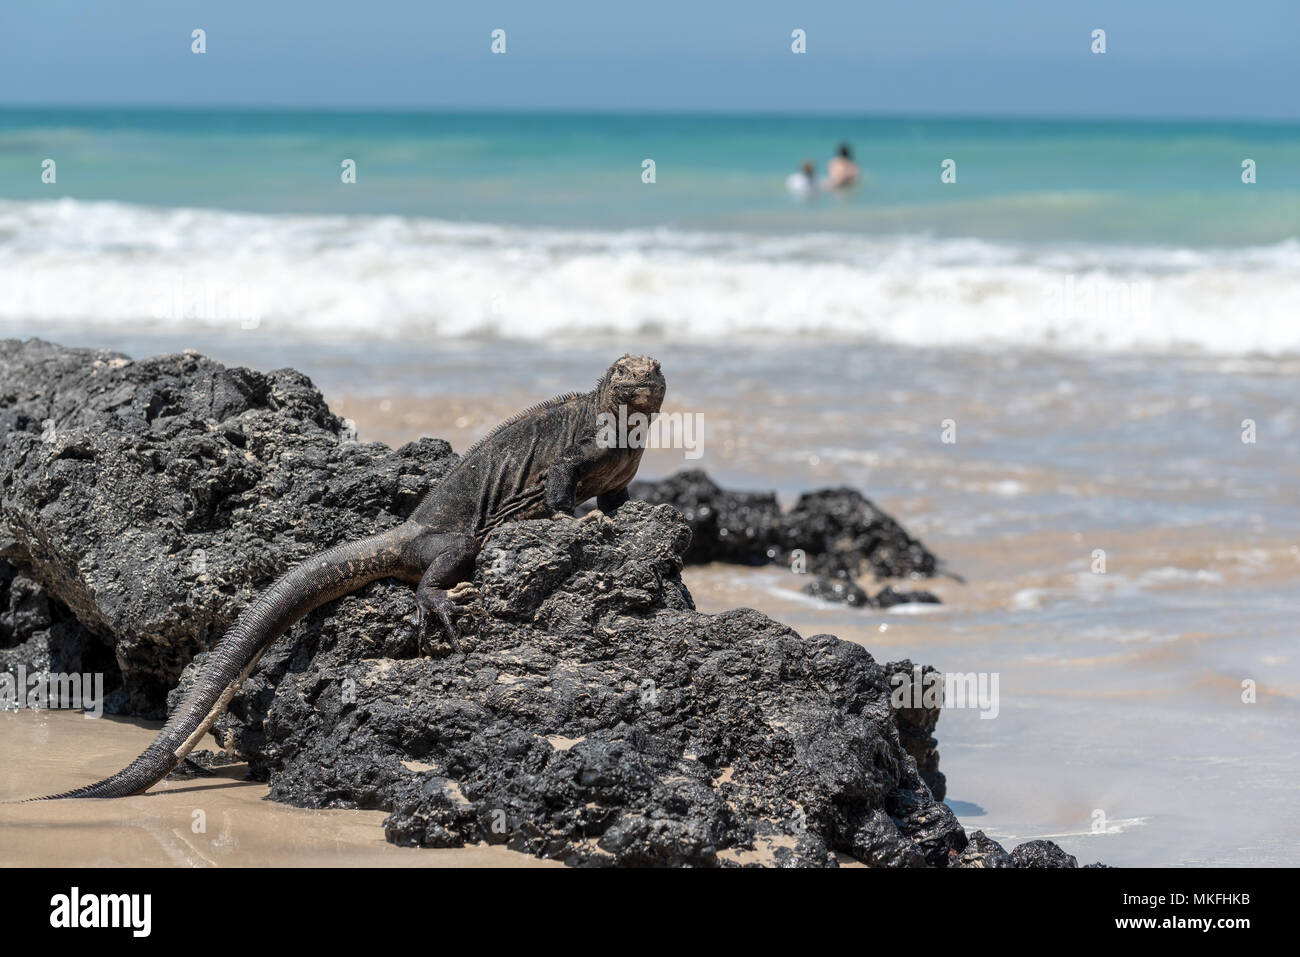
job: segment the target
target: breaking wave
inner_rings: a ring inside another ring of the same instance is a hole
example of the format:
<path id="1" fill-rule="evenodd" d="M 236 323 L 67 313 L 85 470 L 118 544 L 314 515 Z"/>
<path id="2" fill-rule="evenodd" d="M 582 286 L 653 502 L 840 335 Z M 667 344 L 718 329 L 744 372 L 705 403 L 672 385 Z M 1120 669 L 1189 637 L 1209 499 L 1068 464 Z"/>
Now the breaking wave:
<path id="1" fill-rule="evenodd" d="M 818 233 L 785 236 L 652 230 L 597 231 L 524 228 L 386 216 L 270 215 L 60 200 L 48 202 L 0 202 L 0 323 L 30 328 L 44 322 L 177 330 L 244 326 L 329 337 L 500 337 L 530 339 L 581 334 L 648 334 L 686 340 L 828 337 L 916 345 L 971 348 L 1286 354 L 1300 352 L 1300 241 L 1231 249 L 1076 244 L 1021 244 L 918 236 L 874 237 Z"/>

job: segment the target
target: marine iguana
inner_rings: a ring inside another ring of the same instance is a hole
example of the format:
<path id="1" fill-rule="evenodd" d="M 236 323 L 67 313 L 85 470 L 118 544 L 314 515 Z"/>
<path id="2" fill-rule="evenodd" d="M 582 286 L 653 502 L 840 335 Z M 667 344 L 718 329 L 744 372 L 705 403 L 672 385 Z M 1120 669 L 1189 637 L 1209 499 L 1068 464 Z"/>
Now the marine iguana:
<path id="1" fill-rule="evenodd" d="M 121 771 L 94 784 L 33 800 L 124 797 L 143 792 L 174 770 L 205 735 L 272 642 L 308 612 L 385 576 L 418 583 L 416 595 L 418 637 L 424 639 L 432 615 L 438 616 L 453 648 L 460 650 L 449 608 L 473 591 L 464 587 L 487 534 L 503 523 L 551 516 L 572 518 L 576 506 L 594 496 L 601 512 L 612 512 L 628 499 L 627 486 L 637 471 L 644 448 L 628 443 L 611 443 L 601 425 L 603 413 L 617 417 L 620 407 L 649 416 L 659 411 L 666 389 L 659 362 L 650 357 L 625 355 L 611 365 L 592 392 L 563 394 L 507 419 L 474 445 L 423 499 L 406 522 L 386 532 L 331 548 L 297 565 L 270 585 L 226 632 L 192 688 L 147 749 Z"/>

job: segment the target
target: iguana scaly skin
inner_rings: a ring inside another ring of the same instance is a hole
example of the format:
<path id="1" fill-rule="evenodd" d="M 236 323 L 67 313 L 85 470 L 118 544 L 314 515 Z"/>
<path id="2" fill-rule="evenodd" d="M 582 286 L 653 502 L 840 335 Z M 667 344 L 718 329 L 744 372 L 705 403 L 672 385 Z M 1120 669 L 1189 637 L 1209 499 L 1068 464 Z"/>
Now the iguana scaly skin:
<path id="1" fill-rule="evenodd" d="M 127 768 L 97 783 L 41 799 L 122 797 L 141 793 L 170 773 L 203 738 L 267 648 L 279 636 L 311 610 L 386 576 L 419 583 L 416 593 L 420 639 L 436 613 L 453 647 L 459 649 L 449 609 L 464 590 L 448 590 L 470 577 L 476 556 L 489 532 L 503 523 L 551 516 L 572 518 L 576 505 L 596 496 L 599 510 L 610 513 L 628 499 L 626 488 L 637 471 L 644 448 L 598 440 L 601 413 L 618 416 L 619 406 L 648 416 L 659 411 L 666 387 L 658 362 L 650 357 L 625 355 L 610 367 L 592 392 L 560 395 L 508 419 L 470 449 L 426 496 L 406 522 L 386 532 L 328 549 L 290 570 L 265 590 L 224 635 L 194 685 L 153 742 Z"/>

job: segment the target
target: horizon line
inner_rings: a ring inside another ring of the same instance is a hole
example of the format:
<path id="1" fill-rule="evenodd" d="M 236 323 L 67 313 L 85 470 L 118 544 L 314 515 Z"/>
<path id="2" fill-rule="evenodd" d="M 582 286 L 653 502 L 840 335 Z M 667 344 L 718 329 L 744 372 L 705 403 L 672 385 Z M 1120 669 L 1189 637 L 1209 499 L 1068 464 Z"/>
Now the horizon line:
<path id="1" fill-rule="evenodd" d="M 1300 126 L 1300 114 L 1290 117 L 1230 117 L 1206 115 L 1071 113 L 1057 115 L 1018 111 L 956 113 L 924 110 L 912 111 L 853 111 L 813 110 L 800 112 L 727 107 L 709 108 L 680 108 L 658 107 L 623 109 L 608 107 L 570 106 L 492 106 L 472 107 L 450 106 L 236 104 L 183 104 L 158 102 L 104 103 L 48 103 L 0 101 L 0 110 L 189 112 L 228 113 L 259 113 L 441 115 L 562 115 L 624 117 L 628 116 L 722 118 L 760 118 L 798 120 L 837 119 L 917 119 L 937 121 L 989 121 L 1133 123 L 1179 124 L 1185 123 Z"/>

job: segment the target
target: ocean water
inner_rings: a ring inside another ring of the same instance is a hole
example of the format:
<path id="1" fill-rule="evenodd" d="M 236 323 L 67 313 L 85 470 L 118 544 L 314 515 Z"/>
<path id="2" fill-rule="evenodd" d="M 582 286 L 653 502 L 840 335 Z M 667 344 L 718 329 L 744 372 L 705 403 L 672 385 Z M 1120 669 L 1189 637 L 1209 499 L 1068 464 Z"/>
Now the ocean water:
<path id="1" fill-rule="evenodd" d="M 569 334 L 657 334 L 689 340 L 784 339 L 815 335 L 907 345 L 1282 354 L 1300 350 L 1300 125 L 830 118 L 0 110 L 0 325 L 38 321 L 166 330 L 259 328 L 288 335 L 541 338 Z M 786 193 L 783 179 L 805 157 L 821 164 L 840 140 L 850 141 L 867 179 L 855 194 L 803 201 Z M 1257 183 L 1242 183 L 1242 160 L 1255 161 Z M 956 161 L 957 182 L 940 182 L 945 159 Z M 56 183 L 41 182 L 43 160 L 55 160 Z M 356 162 L 356 183 L 341 182 L 342 162 Z M 642 182 L 646 159 L 654 160 L 655 183 Z"/>
<path id="2" fill-rule="evenodd" d="M 965 825 L 1011 844 L 1047 836 L 1084 860 L 1124 865 L 1297 864 L 1300 712 L 1300 590 L 1300 126 L 907 119 L 16 111 L 0 111 L 0 333 L 121 349 L 136 357 L 194 347 L 227 363 L 303 369 L 365 439 L 397 444 L 429 433 L 464 449 L 502 417 L 545 396 L 588 385 L 619 352 L 650 351 L 664 362 L 670 410 L 704 415 L 703 457 L 692 461 L 675 449 L 647 453 L 644 477 L 700 466 L 728 487 L 777 490 L 785 502 L 811 487 L 856 486 L 919 536 L 966 581 L 926 581 L 944 604 L 879 612 L 823 604 L 800 595 L 801 578 L 786 569 L 690 568 L 686 579 L 702 611 L 752 605 L 800 630 L 858 640 L 880 659 L 910 657 L 947 671 L 1001 675 L 999 718 L 950 709 L 937 728 L 951 804 Z M 821 162 L 841 138 L 851 141 L 868 180 L 854 195 L 802 202 L 784 192 L 783 178 L 805 157 Z M 40 736 L 24 725 L 0 722 L 0 753 L 19 753 Z M 957 183 L 939 182 L 942 159 L 957 160 Z M 357 160 L 357 184 L 339 182 L 344 158 Z M 39 182 L 45 157 L 57 160 L 57 183 Z M 1242 159 L 1255 159 L 1258 183 L 1241 183 Z M 641 182 L 643 159 L 655 159 L 656 183 Z"/>

